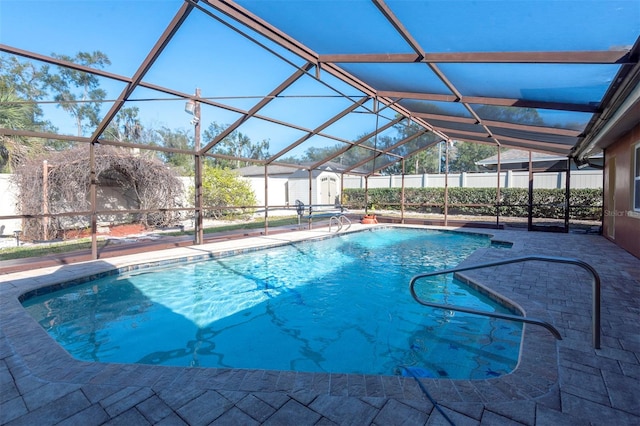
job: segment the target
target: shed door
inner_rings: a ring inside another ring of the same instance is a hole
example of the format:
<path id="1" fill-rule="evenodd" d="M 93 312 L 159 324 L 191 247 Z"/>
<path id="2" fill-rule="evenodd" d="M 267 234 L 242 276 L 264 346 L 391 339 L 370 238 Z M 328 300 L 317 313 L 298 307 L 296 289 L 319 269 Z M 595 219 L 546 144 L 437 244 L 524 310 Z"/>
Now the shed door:
<path id="1" fill-rule="evenodd" d="M 336 200 L 337 192 L 337 179 L 334 177 L 321 177 L 320 196 L 320 204 L 335 204 Z"/>

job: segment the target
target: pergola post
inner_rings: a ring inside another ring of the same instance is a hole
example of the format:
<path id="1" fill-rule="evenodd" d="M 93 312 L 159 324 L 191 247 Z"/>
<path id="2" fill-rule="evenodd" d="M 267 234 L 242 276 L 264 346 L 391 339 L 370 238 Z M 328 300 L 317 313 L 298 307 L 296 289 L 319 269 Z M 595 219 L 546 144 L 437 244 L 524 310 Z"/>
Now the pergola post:
<path id="1" fill-rule="evenodd" d="M 96 212 L 97 208 L 96 204 L 97 200 L 97 190 L 96 186 L 97 182 L 95 160 L 95 146 L 96 142 L 92 141 L 89 145 L 90 151 L 90 213 L 91 239 L 91 255 L 93 260 L 98 260 L 97 241 L 97 216 Z"/>
<path id="2" fill-rule="evenodd" d="M 365 215 L 369 214 L 368 213 L 368 181 L 369 175 L 365 176 L 365 196 L 364 201 L 365 211 Z"/>
<path id="3" fill-rule="evenodd" d="M 43 231 L 43 238 L 45 241 L 48 240 L 48 233 L 49 217 L 47 216 L 49 212 L 48 197 L 48 164 L 47 160 L 43 160 L 43 168 L 42 191 L 43 196 L 42 207 L 42 211 L 43 215 L 42 219 Z"/>
<path id="4" fill-rule="evenodd" d="M 308 171 L 308 182 L 309 188 L 308 186 L 309 203 L 308 201 L 309 207 L 309 214 L 308 225 L 308 229 L 312 229 L 312 212 L 313 190 L 313 182 L 312 178 L 313 172 L 311 168 Z"/>
<path id="5" fill-rule="evenodd" d="M 269 218 L 268 213 L 268 164 L 265 164 L 264 171 L 264 234 L 268 236 L 268 222 Z"/>
<path id="6" fill-rule="evenodd" d="M 500 210 L 501 188 L 501 147 L 502 146 L 498 145 L 497 158 L 497 185 L 496 190 L 497 188 L 496 195 L 496 227 L 500 227 Z"/>
<path id="7" fill-rule="evenodd" d="M 570 178 L 571 160 L 569 157 L 567 160 L 566 176 L 565 189 L 565 207 L 564 228 L 564 232 L 567 233 L 569 232 L 570 207 Z"/>
<path id="8" fill-rule="evenodd" d="M 532 218 L 533 212 L 533 175 L 532 156 L 532 152 L 533 151 L 529 150 L 529 159 L 528 168 L 529 174 L 528 197 L 528 231 L 533 231 L 533 216 Z"/>
<path id="9" fill-rule="evenodd" d="M 448 154 L 449 150 L 449 143 L 448 139 L 445 143 L 445 177 L 444 200 L 444 226 L 448 226 L 448 186 L 449 164 L 449 158 Z"/>
<path id="10" fill-rule="evenodd" d="M 341 173 L 340 188 L 340 195 L 339 202 L 341 206 L 344 204 L 344 195 L 343 197 L 344 191 L 344 172 Z"/>
<path id="11" fill-rule="evenodd" d="M 406 159 L 402 158 L 401 163 L 401 168 L 402 172 L 401 179 L 401 223 L 404 224 L 405 202 L 405 160 Z"/>
<path id="12" fill-rule="evenodd" d="M 202 158 L 200 150 L 201 149 L 200 134 L 200 130 L 201 106 L 199 101 L 195 99 L 194 112 L 194 147 L 195 153 L 194 157 L 195 163 L 195 175 L 194 179 L 195 189 L 195 206 L 194 237 L 194 244 L 199 245 L 203 243 L 203 213 L 202 190 Z M 195 97 L 199 98 L 201 93 L 199 88 L 196 88 Z"/>

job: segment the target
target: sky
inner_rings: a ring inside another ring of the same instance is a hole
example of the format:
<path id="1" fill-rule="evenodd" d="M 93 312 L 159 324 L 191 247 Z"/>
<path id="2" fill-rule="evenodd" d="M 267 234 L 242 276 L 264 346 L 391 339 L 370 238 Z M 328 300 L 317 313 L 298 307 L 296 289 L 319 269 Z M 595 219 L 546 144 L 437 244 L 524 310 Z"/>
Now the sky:
<path id="1" fill-rule="evenodd" d="M 640 0 L 553 0 L 511 1 L 433 0 L 429 1 L 387 0 L 388 4 L 425 49 L 449 51 L 532 50 L 602 50 L 630 46 L 640 34 Z M 58 54 L 74 55 L 80 51 L 103 51 L 113 63 L 104 70 L 131 77 L 184 1 L 177 0 L 0 0 L 0 43 L 45 55 Z M 199 86 L 204 97 L 214 98 L 246 111 L 294 72 L 305 61 L 256 36 L 257 41 L 277 50 L 286 62 L 199 11 L 194 11 L 143 80 L 190 94 Z M 387 52 L 408 53 L 407 45 L 388 24 L 382 21 L 377 10 L 370 1 L 352 0 L 292 1 L 238 0 L 239 4 L 257 13 L 320 53 Z M 601 95 L 617 70 L 617 65 L 584 67 L 579 70 L 569 67 L 538 67 L 520 74 L 522 65 L 498 66 L 475 64 L 471 73 L 459 64 L 448 64 L 442 67 L 467 91 L 466 83 L 473 82 L 469 87 L 506 97 L 529 96 L 548 96 L 551 89 L 557 100 L 574 99 L 582 102 Z M 326 96 L 322 98 L 298 97 L 289 101 L 275 100 L 262 113 L 312 129 L 349 105 L 348 101 L 326 97 L 336 94 L 306 76 L 284 93 L 289 96 Z M 185 112 L 183 99 L 131 103 L 139 108 L 143 124 L 188 129 L 190 118 Z M 384 75 L 390 86 L 424 85 L 421 90 L 436 93 L 446 90 L 436 78 L 419 78 L 422 67 L 415 74 L 396 64 L 389 64 L 372 72 L 371 79 Z M 292 142 L 305 133 L 277 127 L 252 119 L 242 130 L 253 139 Z M 333 127 L 345 140 L 372 131 L 372 121 L 354 117 Z M 232 123 L 239 114 L 208 107 L 203 109 L 203 123 Z M 64 133 L 74 134 L 74 127 L 66 114 L 55 106 L 45 106 L 45 111 Z M 102 86 L 107 92 L 107 99 L 116 99 L 124 85 L 104 80 Z M 168 98 L 164 95 L 139 88 L 132 99 Z M 585 120 L 584 114 L 553 114 L 550 119 L 564 121 Z M 363 94 L 340 83 L 339 89 L 357 99 Z M 581 81 L 584 86 L 571 87 L 572 81 Z M 456 12 L 456 19 L 441 19 Z M 322 79 L 333 80 L 326 72 Z"/>
<path id="2" fill-rule="evenodd" d="M 110 58 L 112 64 L 104 70 L 125 76 L 132 76 L 183 2 L 179 0 L 133 1 L 57 1 L 3 0 L 0 4 L 0 43 L 46 55 L 54 53 L 73 56 L 78 52 L 100 50 Z M 260 48 L 221 25 L 211 25 L 212 19 L 200 13 L 193 13 L 145 77 L 145 81 L 191 94 L 197 87 L 201 88 L 203 96 L 237 98 L 225 101 L 236 107 L 247 110 L 258 101 L 257 96 L 262 96 L 277 86 L 294 71 L 293 67 L 275 59 Z M 169 127 L 189 127 L 190 118 L 184 111 L 184 100 L 155 102 L 151 107 L 137 102 L 144 120 L 165 124 Z M 107 99 L 115 99 L 124 87 L 122 83 L 105 80 L 101 80 L 101 87 L 107 91 Z M 131 98 L 171 98 L 168 95 L 140 89 Z M 215 111 L 221 123 L 231 122 L 238 118 L 237 114 Z M 268 63 L 268 73 L 261 69 L 256 77 L 254 60 Z"/>

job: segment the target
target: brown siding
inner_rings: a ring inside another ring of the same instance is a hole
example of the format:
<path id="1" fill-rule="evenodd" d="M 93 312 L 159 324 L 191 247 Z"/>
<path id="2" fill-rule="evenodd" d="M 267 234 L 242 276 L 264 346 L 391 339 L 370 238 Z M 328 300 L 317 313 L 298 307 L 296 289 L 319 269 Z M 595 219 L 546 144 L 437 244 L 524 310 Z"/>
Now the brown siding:
<path id="1" fill-rule="evenodd" d="M 634 212 L 632 192 L 633 188 L 633 149 L 640 141 L 640 123 L 633 130 L 608 147 L 605 151 L 604 190 L 604 210 L 603 235 L 640 259 L 640 212 Z M 615 189 L 613 194 L 610 193 L 611 183 L 613 183 Z"/>

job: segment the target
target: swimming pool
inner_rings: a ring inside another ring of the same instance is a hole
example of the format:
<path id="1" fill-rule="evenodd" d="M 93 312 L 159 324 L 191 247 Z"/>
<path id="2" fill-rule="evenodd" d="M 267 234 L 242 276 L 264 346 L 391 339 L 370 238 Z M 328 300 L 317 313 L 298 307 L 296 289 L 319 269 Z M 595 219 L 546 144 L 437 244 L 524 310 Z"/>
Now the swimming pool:
<path id="1" fill-rule="evenodd" d="M 408 281 L 417 273 L 454 266 L 475 249 L 491 245 L 489 238 L 481 235 L 403 228 L 390 228 L 342 235 L 321 241 L 298 243 L 242 255 L 163 268 L 144 270 L 104 278 L 25 300 L 22 304 L 56 340 L 75 358 L 90 361 L 212 367 L 247 368 L 361 374 L 413 374 L 436 377 L 485 379 L 510 372 L 517 363 L 522 331 L 521 325 L 504 321 L 427 308 L 414 302 L 408 291 Z M 484 309 L 508 312 L 505 308 L 450 277 L 440 277 L 427 285 L 423 298 Z"/>

